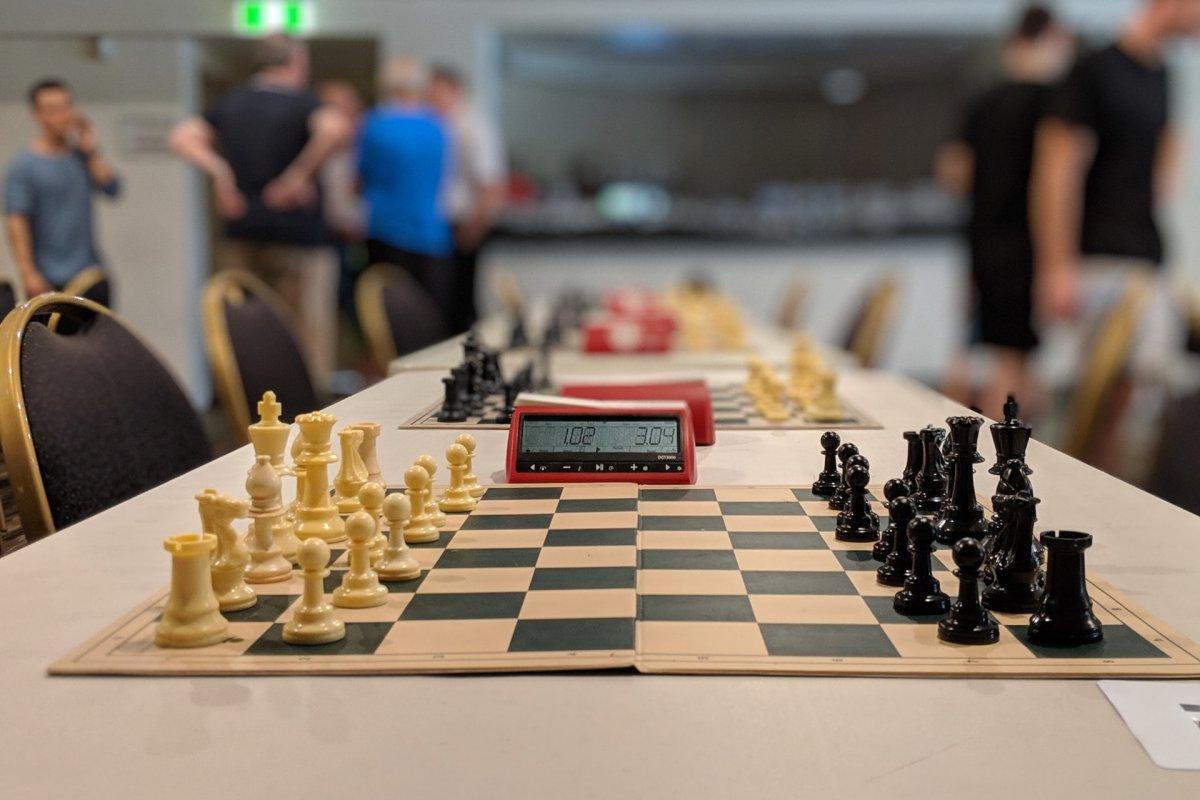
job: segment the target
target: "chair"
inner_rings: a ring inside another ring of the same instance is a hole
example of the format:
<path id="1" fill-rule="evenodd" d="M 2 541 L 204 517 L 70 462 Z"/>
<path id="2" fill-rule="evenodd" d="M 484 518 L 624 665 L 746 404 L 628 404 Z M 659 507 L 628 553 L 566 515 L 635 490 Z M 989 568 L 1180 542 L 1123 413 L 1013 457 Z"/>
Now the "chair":
<path id="1" fill-rule="evenodd" d="M 0 320 L 15 308 L 16 304 L 16 293 L 12 283 L 6 280 L 0 280 Z"/>
<path id="2" fill-rule="evenodd" d="M 266 390 L 274 391 L 284 405 L 285 419 L 323 407 L 297 337 L 293 330 L 289 311 L 276 292 L 259 279 L 244 271 L 226 270 L 213 275 L 204 289 L 201 308 L 205 344 L 217 392 L 237 443 L 248 443 L 247 429 L 257 403 Z"/>
<path id="3" fill-rule="evenodd" d="M 1164 411 L 1159 440 L 1146 489 L 1156 496 L 1194 513 L 1200 513 L 1200 483 L 1195 479 L 1200 463 L 1200 427 L 1194 423 L 1200 416 L 1200 391 L 1193 391 L 1169 400 Z"/>
<path id="4" fill-rule="evenodd" d="M 1127 283 L 1121 294 L 1102 318 L 1093 332 L 1086 348 L 1079 380 L 1069 399 L 1061 449 L 1069 455 L 1086 461 L 1103 428 L 1111 427 L 1114 420 L 1101 414 L 1121 384 L 1140 322 L 1153 290 L 1150 281 L 1143 277 L 1133 277 Z"/>
<path id="5" fill-rule="evenodd" d="M 380 263 L 371 266 L 360 275 L 355 287 L 355 303 L 358 320 L 375 361 L 381 370 L 386 372 L 391 361 L 400 356 L 416 351 L 445 339 L 448 335 L 448 326 L 432 298 L 408 273 L 393 265 Z"/>
<path id="6" fill-rule="evenodd" d="M 0 442 L 6 455 L 17 510 L 27 537 L 35 539 L 92 515 L 207 462 L 212 452 L 199 419 L 176 380 L 149 347 L 124 322 L 97 303 L 59 293 L 40 295 L 13 311 L 0 326 Z M 47 323 L 53 314 L 73 323 L 51 331 Z"/>
<path id="7" fill-rule="evenodd" d="M 895 308 L 899 294 L 899 287 L 895 279 L 888 273 L 877 279 L 869 289 L 863 301 L 852 318 L 852 322 L 844 340 L 844 348 L 854 355 L 863 368 L 875 368 L 881 359 L 882 349 L 895 314 Z"/>
<path id="8" fill-rule="evenodd" d="M 105 272 L 99 267 L 93 266 L 82 271 L 64 285 L 61 293 L 91 300 L 105 307 L 111 308 L 111 282 Z"/>

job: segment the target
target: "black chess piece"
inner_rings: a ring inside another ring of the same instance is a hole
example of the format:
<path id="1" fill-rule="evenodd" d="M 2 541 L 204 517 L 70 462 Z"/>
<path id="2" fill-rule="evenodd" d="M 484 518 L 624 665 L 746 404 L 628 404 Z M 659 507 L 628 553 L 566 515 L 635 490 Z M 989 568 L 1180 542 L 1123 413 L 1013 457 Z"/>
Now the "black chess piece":
<path id="1" fill-rule="evenodd" d="M 846 507 L 838 516 L 835 531 L 835 539 L 840 541 L 857 542 L 875 541 L 879 535 L 879 524 L 878 517 L 869 507 L 866 488 L 870 478 L 868 468 L 856 465 L 849 467 L 847 474 L 847 482 L 851 490 Z"/>
<path id="2" fill-rule="evenodd" d="M 923 515 L 917 517 L 909 524 L 908 535 L 912 566 L 905 579 L 902 589 L 894 597 L 893 605 L 895 612 L 910 616 L 945 615 L 950 607 L 949 597 L 941 590 L 940 583 L 933 574 L 932 556 L 934 536 L 934 517 Z"/>
<path id="3" fill-rule="evenodd" d="M 1092 535 L 1074 531 L 1043 531 L 1039 538 L 1046 551 L 1046 585 L 1037 610 L 1030 619 L 1027 636 L 1031 643 L 1045 646 L 1068 647 L 1097 642 L 1103 639 L 1103 627 L 1093 612 L 1091 599 L 1087 591 L 1084 552 L 1092 545 Z"/>
<path id="4" fill-rule="evenodd" d="M 970 536 L 978 538 L 984 533 L 983 510 L 976 499 L 973 472 L 978 454 L 977 445 L 979 431 L 983 423 L 983 418 L 975 416 L 955 416 L 948 419 L 952 477 L 950 491 L 941 508 L 935 531 L 936 541 L 953 546 L 960 538 Z"/>
<path id="5" fill-rule="evenodd" d="M 518 308 L 513 310 L 509 338 L 508 349 L 515 349 L 527 347 L 529 344 L 529 338 L 525 327 L 522 310 Z"/>
<path id="6" fill-rule="evenodd" d="M 1031 427 L 1019 419 L 1017 401 L 1010 394 L 1004 406 L 1004 421 L 993 423 L 989 426 L 996 453 L 996 461 L 988 471 L 993 475 L 1000 476 L 995 495 L 1012 494 L 1022 490 L 1033 492 L 1027 477 L 1033 471 L 1025 464 L 1026 452 L 1031 435 Z M 1009 461 L 1014 459 L 1018 460 L 1025 477 L 1022 481 L 1009 481 L 1004 478 L 1004 470 Z"/>
<path id="7" fill-rule="evenodd" d="M 1029 476 L 1032 472 L 1021 458 L 1014 457 L 1009 459 L 999 471 L 1000 476 L 994 498 L 1006 495 L 1013 495 L 1023 491 L 1033 495 L 1033 488 Z"/>
<path id="8" fill-rule="evenodd" d="M 507 424 L 511 423 L 515 408 L 516 399 L 521 389 L 514 383 L 505 383 L 503 386 L 504 404 L 497 419 L 498 424 Z"/>
<path id="9" fill-rule="evenodd" d="M 922 467 L 924 452 L 920 436 L 917 431 L 906 431 L 903 435 L 907 445 L 907 454 L 906 463 L 900 479 L 909 487 L 909 495 L 915 494 L 917 490 L 917 477 Z"/>
<path id="10" fill-rule="evenodd" d="M 465 422 L 468 416 L 460 401 L 456 378 L 452 375 L 441 378 L 444 385 L 444 399 L 436 418 L 438 422 L 447 423 Z"/>
<path id="11" fill-rule="evenodd" d="M 919 432 L 922 449 L 922 465 L 916 479 L 917 489 L 913 496 L 918 513 L 925 515 L 935 514 L 940 510 L 945 498 L 947 487 L 947 479 L 941 447 L 945 433 L 944 429 L 928 425 Z"/>
<path id="12" fill-rule="evenodd" d="M 858 446 L 851 442 L 844 442 L 838 447 L 836 452 L 838 461 L 840 465 L 840 475 L 837 488 L 828 500 L 829 509 L 841 510 L 848 498 L 849 488 L 846 482 L 847 463 L 850 458 L 859 454 Z"/>
<path id="13" fill-rule="evenodd" d="M 820 498 L 826 499 L 832 496 L 836 491 L 840 482 L 840 478 L 837 468 L 837 450 L 841 442 L 840 436 L 835 431 L 826 431 L 821 435 L 822 454 L 824 458 L 823 468 L 812 485 L 811 489 L 813 494 Z"/>
<path id="14" fill-rule="evenodd" d="M 1045 587 L 1045 576 L 1042 570 L 1042 552 L 1034 540 L 1034 526 L 1038 499 L 1023 491 L 1013 495 L 1002 495 L 994 498 L 998 514 L 999 525 L 988 544 L 988 552 L 983 575 L 986 585 L 982 599 L 983 605 L 990 610 L 1006 613 L 1031 613 L 1036 610 Z"/>
<path id="15" fill-rule="evenodd" d="M 891 524 L 895 529 L 893 548 L 876 572 L 877 582 L 883 585 L 897 587 L 903 586 L 907 573 L 911 570 L 912 562 L 908 533 L 909 525 L 917 514 L 910 496 L 900 496 L 889 504 L 889 514 Z"/>
<path id="16" fill-rule="evenodd" d="M 484 392 L 489 395 L 499 394 L 502 388 L 503 381 L 499 358 L 499 353 L 494 350 L 483 350 L 483 365 L 482 383 Z"/>
<path id="17" fill-rule="evenodd" d="M 981 604 L 979 586 L 980 568 L 986 554 L 979 540 L 969 536 L 961 539 L 953 546 L 952 555 L 956 568 L 954 572 L 959 582 L 957 598 L 946 617 L 938 622 L 938 638 L 951 643 L 970 645 L 996 643 L 999 639 L 999 623 Z"/>
<path id="18" fill-rule="evenodd" d="M 907 497 L 909 493 L 908 486 L 900 479 L 891 479 L 884 486 L 884 496 L 889 512 L 889 523 L 885 530 L 881 533 L 880 538 L 873 548 L 872 553 L 874 561 L 884 562 L 888 554 L 893 550 L 897 531 L 896 523 L 890 512 L 893 503 L 900 497 Z"/>
<path id="19" fill-rule="evenodd" d="M 550 342 L 543 340 L 538 351 L 537 390 L 546 392 L 550 391 L 552 387 L 551 367 L 552 351 Z"/>

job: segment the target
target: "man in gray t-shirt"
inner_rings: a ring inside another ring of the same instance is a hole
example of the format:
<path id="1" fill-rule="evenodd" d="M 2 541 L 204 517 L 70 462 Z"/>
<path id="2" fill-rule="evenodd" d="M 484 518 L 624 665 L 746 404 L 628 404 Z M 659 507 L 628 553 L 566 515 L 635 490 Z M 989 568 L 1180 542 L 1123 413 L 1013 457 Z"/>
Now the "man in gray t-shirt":
<path id="1" fill-rule="evenodd" d="M 44 80 L 31 87 L 28 96 L 32 114 L 41 129 L 37 137 L 10 162 L 4 188 L 6 226 L 12 254 L 28 297 L 61 288 L 80 271 L 102 263 L 93 234 L 91 193 L 97 190 L 112 198 L 120 191 L 116 174 L 96 150 L 96 136 L 89 120 L 73 107 L 69 88 L 59 80 Z"/>

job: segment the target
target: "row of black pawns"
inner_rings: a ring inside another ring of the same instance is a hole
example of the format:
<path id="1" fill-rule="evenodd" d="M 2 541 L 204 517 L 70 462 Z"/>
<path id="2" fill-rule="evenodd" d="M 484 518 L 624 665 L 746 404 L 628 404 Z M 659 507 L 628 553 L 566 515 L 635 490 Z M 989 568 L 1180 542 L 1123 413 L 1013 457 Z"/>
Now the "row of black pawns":
<path id="1" fill-rule="evenodd" d="M 888 481 L 883 488 L 890 523 L 880 534 L 878 517 L 868 504 L 869 463 L 853 443 L 843 443 L 834 431 L 821 436 L 825 464 L 811 490 L 839 512 L 834 537 L 849 542 L 874 542 L 873 559 L 883 562 L 876 572 L 879 584 L 900 587 L 893 602 L 896 612 L 910 616 L 939 615 L 938 638 L 958 644 L 985 644 L 999 641 L 999 624 L 990 612 L 1032 614 L 1026 634 L 1033 645 L 1074 646 L 1101 641 L 1104 632 L 1093 611 L 1085 580 L 1084 552 L 1093 542 L 1089 534 L 1072 531 L 1044 531 L 1036 542 L 1033 533 L 1038 501 L 1033 492 L 1024 456 L 1032 429 L 1018 419 L 1016 403 L 1010 398 L 1005 407 L 1005 421 L 990 425 L 998 459 L 988 472 L 1000 478 L 993 499 L 994 516 L 987 520 L 975 495 L 974 464 L 984 461 L 976 447 L 983 418 L 972 416 L 949 417 L 949 430 L 932 426 L 904 433 L 909 453 L 902 477 Z M 951 547 L 959 585 L 955 603 L 943 592 L 932 570 L 935 542 Z"/>

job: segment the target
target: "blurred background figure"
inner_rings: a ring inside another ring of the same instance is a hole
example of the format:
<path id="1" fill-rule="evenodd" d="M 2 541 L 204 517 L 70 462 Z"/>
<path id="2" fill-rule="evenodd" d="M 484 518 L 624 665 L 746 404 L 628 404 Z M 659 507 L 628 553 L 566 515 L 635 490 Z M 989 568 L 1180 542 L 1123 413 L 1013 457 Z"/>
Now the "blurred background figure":
<path id="1" fill-rule="evenodd" d="M 84 269 L 104 263 L 93 233 L 92 193 L 98 191 L 110 198 L 118 196 L 119 181 L 112 167 L 98 152 L 96 131 L 89 118 L 74 106 L 70 89 L 64 81 L 50 78 L 39 81 L 29 89 L 27 96 L 31 113 L 39 129 L 36 137 L 8 163 L 4 192 L 7 235 L 12 256 L 27 298 L 59 289 Z"/>
<path id="2" fill-rule="evenodd" d="M 309 58 L 306 44 L 282 35 L 273 35 L 260 42 L 257 73 L 244 85 L 231 91 L 201 116 L 182 121 L 171 134 L 171 148 L 210 177 L 218 213 L 224 218 L 226 239 L 221 245 L 217 261 L 218 269 L 242 269 L 254 273 L 280 293 L 295 315 L 298 331 L 318 384 L 323 386 L 332 370 L 336 345 L 336 305 L 337 259 L 323 222 L 321 196 L 316 176 L 327 159 L 350 141 L 351 127 L 336 108 L 323 105 L 309 90 Z"/>
<path id="3" fill-rule="evenodd" d="M 940 150 L 935 170 L 940 184 L 951 193 L 969 198 L 970 210 L 966 233 L 969 252 L 973 310 L 970 328 L 972 352 L 957 359 L 947 371 L 946 393 L 963 403 L 979 407 L 990 416 L 999 417 L 1007 394 L 1023 397 L 1027 414 L 1035 406 L 1029 357 L 1039 342 L 1033 323 L 1033 248 L 1029 226 L 1028 196 L 1036 129 L 1056 83 L 1068 69 L 1075 49 L 1072 36 L 1045 7 L 1034 5 L 1024 9 L 1001 49 L 1001 80 L 971 101 L 958 137 Z M 976 361 L 986 361 L 987 376 L 981 388 L 974 384 Z"/>
<path id="4" fill-rule="evenodd" d="M 446 65 L 436 65 L 431 69 L 428 93 L 430 103 L 447 120 L 453 141 L 452 169 L 445 198 L 446 208 L 453 225 L 454 243 L 454 292 L 449 321 L 454 332 L 468 330 L 478 318 L 476 303 L 476 278 L 479 254 L 503 207 L 506 190 L 506 179 L 504 157 L 500 136 L 492 124 L 469 105 L 465 81 L 458 71 Z"/>
<path id="5" fill-rule="evenodd" d="M 353 288 L 356 277 L 367 265 L 365 244 L 366 228 L 366 211 L 360 194 L 357 168 L 358 154 L 356 146 L 349 146 L 334 153 L 327 159 L 320 172 L 319 183 L 322 189 L 324 218 L 337 251 L 339 264 L 338 297 L 339 309 L 346 310 L 352 307 Z M 322 104 L 337 109 L 349 124 L 356 138 L 361 125 L 363 114 L 363 103 L 358 91 L 351 82 L 341 80 L 327 80 L 317 84 L 316 93 Z"/>
<path id="6" fill-rule="evenodd" d="M 1047 321 L 1093 321 L 1133 275 L 1151 277 L 1159 286 L 1152 306 L 1145 314 L 1134 365 L 1143 377 L 1161 379 L 1171 360 L 1180 354 L 1183 338 L 1180 316 L 1170 301 L 1162 275 L 1165 248 L 1155 218 L 1157 207 L 1169 196 L 1178 176 L 1179 149 L 1169 110 L 1168 75 L 1163 61 L 1164 49 L 1173 38 L 1200 34 L 1200 0 L 1144 0 L 1126 23 L 1115 42 L 1083 58 L 1050 101 L 1047 114 L 1038 131 L 1031 209 L 1036 251 L 1036 305 Z M 1076 325 L 1075 339 L 1083 328 Z"/>
<path id="7" fill-rule="evenodd" d="M 380 104 L 367 115 L 359 140 L 359 171 L 363 194 L 368 210 L 368 255 L 371 263 L 390 263 L 405 269 L 431 297 L 443 314 L 448 317 L 454 294 L 454 276 L 450 261 L 453 251 L 453 236 L 441 202 L 452 160 L 452 142 L 445 122 L 427 103 L 428 69 L 409 56 L 395 56 L 384 66 L 379 79 Z"/>

